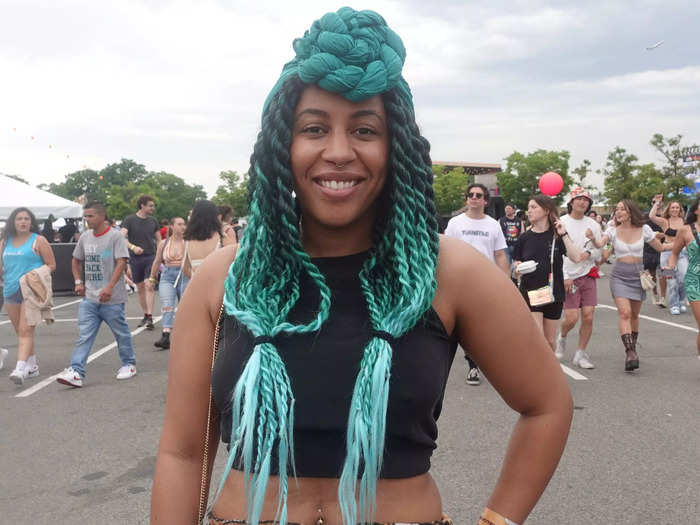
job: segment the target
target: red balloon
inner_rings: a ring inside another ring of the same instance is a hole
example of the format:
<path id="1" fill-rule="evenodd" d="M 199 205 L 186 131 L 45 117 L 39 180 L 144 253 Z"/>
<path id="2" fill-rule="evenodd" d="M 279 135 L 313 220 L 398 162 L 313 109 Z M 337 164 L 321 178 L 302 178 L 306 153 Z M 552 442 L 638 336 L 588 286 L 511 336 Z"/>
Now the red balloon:
<path id="1" fill-rule="evenodd" d="M 564 182 L 562 178 L 558 173 L 549 171 L 551 172 L 544 173 L 540 178 L 538 184 L 540 191 L 544 194 L 550 196 L 555 196 L 560 193 L 564 186 Z"/>

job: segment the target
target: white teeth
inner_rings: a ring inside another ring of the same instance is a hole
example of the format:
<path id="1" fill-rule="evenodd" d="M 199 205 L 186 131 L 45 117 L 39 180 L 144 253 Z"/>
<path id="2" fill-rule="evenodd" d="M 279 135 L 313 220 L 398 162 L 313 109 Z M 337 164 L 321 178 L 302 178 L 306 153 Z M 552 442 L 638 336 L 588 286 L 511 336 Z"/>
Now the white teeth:
<path id="1" fill-rule="evenodd" d="M 341 190 L 348 189 L 352 187 L 357 184 L 357 181 L 349 181 L 321 180 L 320 183 L 323 187 L 329 188 L 335 190 Z"/>

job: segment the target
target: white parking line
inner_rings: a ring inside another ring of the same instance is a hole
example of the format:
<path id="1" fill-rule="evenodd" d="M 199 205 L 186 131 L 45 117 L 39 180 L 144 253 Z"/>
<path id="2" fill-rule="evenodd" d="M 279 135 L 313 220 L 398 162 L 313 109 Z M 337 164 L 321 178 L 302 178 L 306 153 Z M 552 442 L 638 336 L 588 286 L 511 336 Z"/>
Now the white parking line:
<path id="1" fill-rule="evenodd" d="M 82 301 L 82 298 L 76 300 L 61 304 L 51 308 L 53 309 L 51 310 L 55 310 L 68 306 L 78 303 Z M 12 321 L 8 320 L 4 320 L 6 321 L 0 321 L 0 325 L 3 325 L 8 324 Z"/>
<path id="2" fill-rule="evenodd" d="M 15 395 L 15 397 L 27 397 L 35 393 L 49 385 L 55 382 L 56 378 L 61 374 L 59 373 L 45 379 L 33 386 L 24 390 L 21 392 Z M 91 362 L 117 346 L 116 342 L 112 342 L 111 344 L 107 345 L 92 353 L 90 355 L 87 360 L 87 364 Z M 146 328 L 145 326 L 136 329 L 130 333 L 132 337 L 144 331 Z M 161 319 L 161 317 L 153 317 L 154 324 L 158 323 Z"/>
<path id="3" fill-rule="evenodd" d="M 55 319 L 55 322 L 76 322 L 79 320 L 76 318 L 59 318 Z M 126 320 L 140 320 L 143 318 L 141 317 L 126 317 Z"/>
<path id="4" fill-rule="evenodd" d="M 563 372 L 575 380 L 587 380 L 589 379 L 576 371 L 562 364 L 560 364 L 561 368 L 562 368 Z"/>
<path id="5" fill-rule="evenodd" d="M 649 316 L 643 315 L 638 316 L 643 319 L 674 327 L 693 332 L 698 333 L 698 329 L 684 325 L 667 321 Z M 617 308 L 614 306 L 602 304 L 597 304 L 598 307 L 617 311 Z"/>

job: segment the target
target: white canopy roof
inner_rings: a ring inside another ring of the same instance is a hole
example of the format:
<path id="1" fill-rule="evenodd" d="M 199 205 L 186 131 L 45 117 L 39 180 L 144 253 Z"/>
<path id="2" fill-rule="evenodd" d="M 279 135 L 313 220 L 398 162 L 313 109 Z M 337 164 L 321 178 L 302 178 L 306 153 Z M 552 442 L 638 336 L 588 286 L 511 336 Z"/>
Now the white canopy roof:
<path id="1" fill-rule="evenodd" d="M 82 205 L 18 181 L 0 173 L 0 220 L 6 220 L 12 211 L 18 207 L 27 207 L 34 213 L 37 219 L 45 219 L 51 214 L 56 218 L 75 218 L 82 217 Z"/>

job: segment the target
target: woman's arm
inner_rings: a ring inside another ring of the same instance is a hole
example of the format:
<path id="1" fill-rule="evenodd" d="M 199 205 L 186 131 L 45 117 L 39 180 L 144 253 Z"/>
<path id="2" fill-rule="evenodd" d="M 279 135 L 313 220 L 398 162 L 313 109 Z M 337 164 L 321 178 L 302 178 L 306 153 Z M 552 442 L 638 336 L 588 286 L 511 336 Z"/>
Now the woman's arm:
<path id="1" fill-rule="evenodd" d="M 226 275 L 235 253 L 233 249 L 225 248 L 208 258 L 198 270 L 189 285 L 180 303 L 172 337 L 165 416 L 157 457 L 151 503 L 151 524 L 190 525 L 196 522 L 198 510 L 203 456 L 204 436 L 207 423 L 207 409 L 209 400 L 212 354 L 215 327 L 221 303 Z M 219 438 L 218 425 L 215 420 L 209 442 L 210 476 Z"/>
<path id="2" fill-rule="evenodd" d="M 679 255 L 682 250 L 686 245 L 685 238 L 690 231 L 690 227 L 686 225 L 678 232 L 674 240 L 669 258 L 667 264 L 667 268 L 671 269 L 675 269 Z M 654 239 L 658 243 L 658 239 Z"/>
<path id="3" fill-rule="evenodd" d="M 649 212 L 649 219 L 653 222 L 659 226 L 665 231 L 668 227 L 667 220 L 663 217 L 657 216 L 658 207 L 661 201 L 657 198 L 655 198 L 652 207 Z"/>
<path id="4" fill-rule="evenodd" d="M 486 263 L 466 244 L 441 242 L 441 259 L 438 284 L 441 290 L 447 290 L 455 315 L 455 332 L 462 347 L 468 348 L 474 359 L 509 406 L 521 415 L 512 433 L 499 478 L 488 502 L 489 508 L 518 523 L 524 522 L 546 487 L 559 461 L 567 439 L 572 417 L 572 399 L 567 382 L 553 353 L 517 290 L 495 265 Z"/>
<path id="5" fill-rule="evenodd" d="M 578 248 L 572 241 L 563 223 L 556 221 L 554 225 L 556 231 L 563 241 L 566 248 L 566 256 L 575 263 L 581 262 L 590 256 L 590 252 L 585 252 Z"/>
<path id="6" fill-rule="evenodd" d="M 595 248 L 601 249 L 610 242 L 610 236 L 604 233 L 601 238 L 597 240 L 594 233 L 588 228 L 585 233 L 586 237 L 597 247 Z M 568 251 L 568 246 L 567 249 Z"/>
<path id="7" fill-rule="evenodd" d="M 226 234 L 222 235 L 221 240 L 222 247 L 223 247 L 236 244 L 235 233 L 236 232 L 233 232 L 233 228 L 231 228 L 230 231 L 234 233 L 232 237 Z"/>
<path id="8" fill-rule="evenodd" d="M 149 288 L 154 287 L 155 279 L 159 268 L 163 261 L 163 252 L 166 241 L 162 240 L 158 245 L 155 257 L 146 283 Z"/>
<path id="9" fill-rule="evenodd" d="M 41 257 L 44 263 L 48 266 L 52 272 L 56 270 L 56 263 L 54 254 L 52 249 L 48 241 L 43 236 L 39 235 L 37 238 L 36 243 L 37 252 Z"/>

